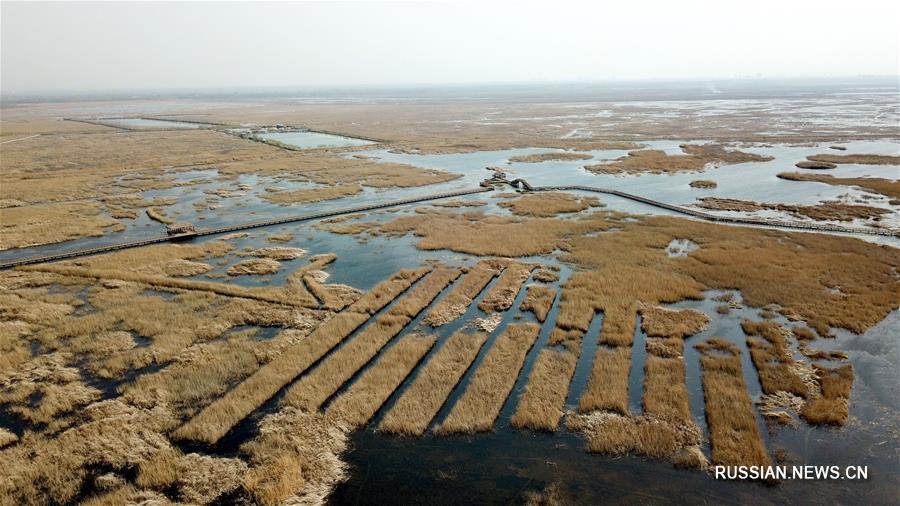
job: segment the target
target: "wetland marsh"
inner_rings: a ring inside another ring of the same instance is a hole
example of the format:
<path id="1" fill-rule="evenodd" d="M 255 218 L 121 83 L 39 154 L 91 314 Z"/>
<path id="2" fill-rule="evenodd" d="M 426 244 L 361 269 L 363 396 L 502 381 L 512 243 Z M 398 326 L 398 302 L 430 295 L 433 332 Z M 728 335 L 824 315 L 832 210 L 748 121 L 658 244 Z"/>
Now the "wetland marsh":
<path id="1" fill-rule="evenodd" d="M 530 193 L 505 186 L 487 192 L 306 222 L 273 226 L 0 271 L 0 504 L 171 502 L 188 503 L 457 504 L 463 494 L 485 503 L 683 503 L 893 502 L 900 479 L 895 455 L 900 416 L 897 329 L 900 324 L 900 246 L 896 237 L 800 232 L 702 222 L 620 197 L 572 191 Z M 0 186 L 0 261 L 162 235 L 167 221 L 214 227 L 476 187 L 497 171 L 536 185 L 585 185 L 613 188 L 672 204 L 718 213 L 897 229 L 900 141 L 883 121 L 856 122 L 880 106 L 898 118 L 897 106 L 874 92 L 867 98 L 838 91 L 820 96 L 572 102 L 561 100 L 391 104 L 364 100 L 328 104 L 282 99 L 211 106 L 200 101 L 133 113 L 221 126 L 158 131 L 51 120 L 74 114 L 79 104 L 27 104 L 4 110 L 0 131 L 4 140 Z M 713 479 L 710 465 L 751 464 L 869 465 L 869 480 L 765 483 Z M 254 141 L 225 130 L 280 125 L 347 134 L 336 139 L 308 138 L 313 132 L 262 133 L 299 151 Z M 846 114 L 809 113 L 818 131 L 805 133 L 792 114 L 817 107 Z M 91 117 L 129 108 L 112 102 L 92 105 Z M 803 160 L 828 161 L 834 169 L 797 168 Z M 664 118 L 674 113 L 687 118 L 677 127 Z"/>

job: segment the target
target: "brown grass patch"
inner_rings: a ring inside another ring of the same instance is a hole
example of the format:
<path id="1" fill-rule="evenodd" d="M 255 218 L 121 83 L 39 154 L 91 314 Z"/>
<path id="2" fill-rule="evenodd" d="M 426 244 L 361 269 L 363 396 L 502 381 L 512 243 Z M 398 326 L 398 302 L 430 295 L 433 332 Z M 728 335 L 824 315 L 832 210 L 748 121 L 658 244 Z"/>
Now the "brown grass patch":
<path id="1" fill-rule="evenodd" d="M 283 205 L 301 203 L 312 203 L 321 201 L 338 199 L 356 195 L 362 192 L 362 187 L 358 184 L 345 184 L 333 186 L 325 186 L 317 188 L 271 192 L 266 193 L 261 197 L 267 201 Z"/>
<path id="2" fill-rule="evenodd" d="M 597 412 L 588 414 L 574 414 L 566 418 L 570 430 L 581 431 L 588 436 L 588 451 L 610 455 L 636 454 L 645 455 L 653 458 L 675 460 L 682 449 L 689 449 L 699 445 L 701 436 L 698 428 L 694 425 L 676 425 L 649 416 L 635 417 L 606 412 Z M 696 465 L 701 468 L 705 463 L 705 458 L 699 458 Z"/>
<path id="3" fill-rule="evenodd" d="M 580 198 L 573 194 L 562 192 L 537 192 L 535 193 L 528 193 L 518 198 L 499 202 L 498 206 L 509 209 L 514 215 L 536 217 L 552 217 L 561 214 L 578 212 L 593 207 L 599 206 L 600 202 L 596 197 L 586 197 Z"/>
<path id="4" fill-rule="evenodd" d="M 377 285 L 367 292 L 357 301 L 349 309 L 355 312 L 364 313 L 371 315 L 377 312 L 388 304 L 415 282 L 431 270 L 427 268 L 420 268 L 416 269 L 402 269 L 396 273 L 389 279 Z"/>
<path id="5" fill-rule="evenodd" d="M 160 223 L 168 225 L 175 223 L 175 218 L 169 217 L 163 209 L 156 207 L 147 208 L 146 213 L 149 218 Z"/>
<path id="6" fill-rule="evenodd" d="M 535 324 L 510 324 L 497 339 L 472 377 L 465 391 L 457 401 L 444 421 L 435 428 L 435 433 L 443 435 L 457 433 L 471 433 L 490 430 L 512 388 L 523 365 L 528 351 L 533 345 L 541 328 Z"/>
<path id="7" fill-rule="evenodd" d="M 241 446 L 241 450 L 249 458 L 251 468 L 244 478 L 243 490 L 254 503 L 265 505 L 283 504 L 292 500 L 309 504 L 323 503 L 333 487 L 347 476 L 346 464 L 340 460 L 340 455 L 347 449 L 349 428 L 341 422 L 319 414 L 303 412 L 294 408 L 286 408 L 264 418 L 260 424 L 260 435 Z"/>
<path id="8" fill-rule="evenodd" d="M 816 174 L 792 172 L 794 173 L 779 173 L 777 177 L 788 180 L 795 181 L 803 181 L 824 183 L 829 185 L 850 186 L 856 186 L 872 192 L 881 194 L 892 199 L 900 199 L 900 182 L 893 180 L 881 178 L 867 177 L 853 177 L 841 178 L 823 174 Z"/>
<path id="9" fill-rule="evenodd" d="M 801 161 L 795 164 L 795 166 L 802 169 L 825 170 L 835 169 L 838 166 L 835 164 L 830 162 L 818 161 L 811 161 L 807 160 L 805 161 Z"/>
<path id="10" fill-rule="evenodd" d="M 721 465 L 770 465 L 770 460 L 762 440 L 744 380 L 739 356 L 740 350 L 730 343 L 715 338 L 694 346 L 701 352 L 702 381 L 712 450 L 712 462 Z"/>
<path id="11" fill-rule="evenodd" d="M 0 449 L 15 443 L 19 440 L 18 436 L 14 433 L 4 428 L 0 428 Z"/>
<path id="12" fill-rule="evenodd" d="M 386 314 L 382 315 L 308 374 L 289 387 L 281 403 L 285 406 L 294 406 L 310 411 L 315 411 L 362 367 L 370 360 L 391 340 L 449 284 L 459 275 L 460 270 L 442 268 L 436 270 L 421 282 L 410 292 L 397 301 Z"/>
<path id="13" fill-rule="evenodd" d="M 779 391 L 789 392 L 805 398 L 809 395 L 808 387 L 792 368 L 794 360 L 785 338 L 791 333 L 774 322 L 766 321 L 756 322 L 745 320 L 742 323 L 742 329 L 748 336 L 747 342 L 750 350 L 751 358 L 758 372 L 763 391 L 767 394 L 774 394 Z M 749 336 L 762 336 L 764 340 L 752 338 Z"/>
<path id="14" fill-rule="evenodd" d="M 563 414 L 563 409 L 568 392 L 569 384 L 576 367 L 580 350 L 577 343 L 573 343 L 572 349 L 543 349 L 538 356 L 531 371 L 525 388 L 519 398 L 515 413 L 511 419 L 511 425 L 516 428 L 527 428 L 554 432 Z"/>
<path id="15" fill-rule="evenodd" d="M 653 300 L 673 302 L 685 298 L 700 298 L 701 287 L 740 290 L 746 305 L 757 307 L 777 304 L 785 314 L 794 315 L 827 334 L 828 327 L 842 327 L 859 333 L 880 321 L 898 304 L 895 294 L 900 284 L 891 273 L 900 267 L 900 256 L 894 248 L 873 245 L 862 241 L 819 234 L 797 234 L 721 226 L 678 219 L 657 217 L 641 220 L 641 225 L 623 224 L 627 231 L 570 239 L 569 253 L 562 258 L 595 271 L 584 274 L 576 273 L 570 281 L 586 275 L 597 288 L 584 294 L 595 300 L 603 295 L 602 304 L 614 304 L 618 301 L 639 300 L 646 303 Z M 695 241 L 701 247 L 685 257 L 665 259 L 651 248 L 664 248 L 677 234 Z M 830 289 L 839 287 L 840 293 Z"/>
<path id="16" fill-rule="evenodd" d="M 593 156 L 586 153 L 568 152 L 549 152 L 547 153 L 536 153 L 525 155 L 518 155 L 509 158 L 508 162 L 519 163 L 540 163 L 548 161 L 570 161 L 587 160 L 593 158 Z"/>
<path id="17" fill-rule="evenodd" d="M 694 309 L 674 310 L 656 306 L 647 306 L 640 310 L 642 318 L 641 328 L 650 337 L 667 337 L 683 339 L 701 332 L 709 325 L 710 321 L 708 316 L 704 313 Z"/>
<path id="18" fill-rule="evenodd" d="M 644 391 L 642 400 L 644 413 L 660 419 L 684 424 L 693 423 L 688 399 L 683 360 L 679 358 L 662 358 L 648 353 L 646 359 L 644 369 Z M 648 352 L 650 348 L 648 343 Z"/>
<path id="19" fill-rule="evenodd" d="M 48 423 L 61 414 L 71 411 L 80 406 L 86 405 L 100 398 L 102 392 L 84 383 L 78 370 L 68 365 L 70 357 L 62 353 L 53 353 L 40 356 L 19 367 L 16 372 L 0 380 L 0 405 L 6 405 L 9 411 L 32 423 Z"/>
<path id="20" fill-rule="evenodd" d="M 135 283 L 161 289 L 185 290 L 189 292 L 208 293 L 226 296 L 243 298 L 297 307 L 315 307 L 319 304 L 313 297 L 304 290 L 299 292 L 290 286 L 282 288 L 260 287 L 245 287 L 238 285 L 166 277 L 127 271 L 72 267 L 61 264 L 40 264 L 18 268 L 24 271 L 35 272 L 44 272 L 73 277 L 77 277 L 101 281 L 118 281 Z"/>
<path id="21" fill-rule="evenodd" d="M 318 281 L 312 273 L 307 272 L 302 275 L 302 281 L 307 290 L 320 302 L 320 307 L 333 311 L 339 311 L 351 303 L 355 301 L 359 294 L 357 290 L 343 285 L 325 285 Z M 338 290 L 339 286 L 344 290 Z"/>
<path id="22" fill-rule="evenodd" d="M 165 265 L 164 269 L 166 276 L 176 276 L 191 277 L 206 273 L 213 269 L 213 266 L 202 262 L 196 262 L 180 259 L 175 259 Z"/>
<path id="23" fill-rule="evenodd" d="M 331 403 L 326 412 L 330 416 L 338 418 L 353 427 L 359 427 L 365 425 L 400 384 L 412 371 L 428 351 L 432 348 L 436 341 L 436 336 L 423 336 L 413 333 L 402 338 L 379 358 L 378 362 L 368 369 L 342 394 Z"/>
<path id="24" fill-rule="evenodd" d="M 438 268 L 421 282 L 416 287 L 411 293 L 401 299 L 393 306 L 389 312 L 392 315 L 405 317 L 411 320 L 428 306 L 441 292 L 445 288 L 457 278 L 460 276 L 462 270 L 454 268 Z"/>
<path id="25" fill-rule="evenodd" d="M 861 205 L 855 205 L 838 202 L 825 202 L 820 204 L 807 206 L 790 204 L 772 204 L 734 199 L 707 197 L 701 199 L 697 206 L 707 209 L 749 212 L 755 212 L 765 210 L 774 210 L 786 212 L 796 217 L 805 218 L 822 221 L 851 221 L 855 219 L 864 219 L 879 220 L 882 216 L 891 212 L 887 209 Z"/>
<path id="26" fill-rule="evenodd" d="M 202 407 L 224 394 L 230 386 L 246 378 L 272 357 L 275 350 L 284 347 L 289 343 L 261 343 L 254 338 L 255 331 L 238 333 L 225 340 L 195 346 L 180 355 L 173 364 L 155 373 L 142 376 L 120 389 L 122 398 L 137 406 L 150 407 L 163 404 L 183 418 L 194 414 Z"/>
<path id="27" fill-rule="evenodd" d="M 460 282 L 455 285 L 448 294 L 435 304 L 422 322 L 433 327 L 438 327 L 451 322 L 463 315 L 473 300 L 490 282 L 496 276 L 503 270 L 506 263 L 498 260 L 493 259 L 480 261 L 470 268 Z"/>
<path id="28" fill-rule="evenodd" d="M 449 208 L 474 207 L 479 207 L 484 206 L 488 203 L 486 201 L 476 200 L 452 199 L 446 200 L 431 201 L 429 205 L 436 207 Z"/>
<path id="29" fill-rule="evenodd" d="M 705 144 L 699 145 L 685 144 L 680 146 L 686 154 L 674 155 L 669 155 L 660 150 L 644 150 L 632 151 L 626 156 L 607 164 L 590 165 L 585 167 L 589 171 L 600 174 L 631 173 L 649 172 L 654 173 L 669 173 L 702 171 L 709 165 L 717 166 L 759 161 L 770 161 L 772 157 L 748 153 L 735 150 L 728 150 L 724 146 L 716 144 Z"/>
<path id="30" fill-rule="evenodd" d="M 327 151 L 311 152 L 289 152 L 279 151 L 277 155 L 258 161 L 220 164 L 216 167 L 224 174 L 231 176 L 250 173 L 265 176 L 274 176 L 285 180 L 314 183 L 323 186 L 314 190 L 340 186 L 346 191 L 359 185 L 375 188 L 415 187 L 445 182 L 461 177 L 461 175 L 434 169 L 426 169 L 398 163 L 381 163 L 376 160 L 340 156 L 336 153 Z"/>
<path id="31" fill-rule="evenodd" d="M 816 398 L 806 401 L 801 409 L 800 414 L 803 419 L 810 423 L 822 425 L 832 425 L 841 426 L 845 424 L 849 418 L 849 404 L 847 399 L 841 398 Z"/>
<path id="32" fill-rule="evenodd" d="M 551 283 L 559 280 L 559 267 L 552 265 L 549 266 L 543 265 L 534 272 L 532 277 L 536 281 L 544 283 Z"/>
<path id="33" fill-rule="evenodd" d="M 850 363 L 836 368 L 830 368 L 817 365 L 813 365 L 822 390 L 823 397 L 828 398 L 842 398 L 849 399 L 854 379 L 853 367 Z"/>
<path id="34" fill-rule="evenodd" d="M 849 400 L 854 379 L 853 366 L 849 364 L 834 368 L 825 367 L 814 364 L 814 368 L 818 382 L 821 388 L 822 397 L 810 399 L 806 401 L 800 411 L 801 417 L 809 423 L 844 426 L 849 418 Z"/>
<path id="35" fill-rule="evenodd" d="M 280 262 L 269 258 L 260 258 L 258 259 L 250 259 L 241 261 L 228 268 L 226 272 L 229 276 L 256 275 L 261 275 L 272 274 L 278 271 L 281 266 Z"/>
<path id="36" fill-rule="evenodd" d="M 402 270 L 372 289 L 351 306 L 316 328 L 308 338 L 282 351 L 280 355 L 219 399 L 208 406 L 176 431 L 175 437 L 215 443 L 233 426 L 274 395 L 284 385 L 292 380 L 367 320 L 370 315 L 386 305 L 429 270 L 422 268 L 416 270 Z"/>
<path id="37" fill-rule="evenodd" d="M 527 286 L 527 293 L 520 306 L 520 310 L 525 311 L 532 311 L 539 322 L 544 322 L 556 297 L 556 290 L 540 285 L 532 284 Z"/>
<path id="38" fill-rule="evenodd" d="M 499 313 L 508 310 L 513 304 L 518 293 L 521 289 L 522 285 L 526 282 L 535 266 L 531 265 L 516 263 L 510 263 L 500 276 L 496 284 L 492 287 L 479 304 L 479 309 L 488 313 L 495 312 Z"/>
<path id="39" fill-rule="evenodd" d="M 377 230 L 381 233 L 392 235 L 404 235 L 411 232 L 420 238 L 416 248 L 427 250 L 438 250 L 447 249 L 463 253 L 484 256 L 501 256 L 514 257 L 547 254 L 552 253 L 563 240 L 574 235 L 604 230 L 612 225 L 598 217 L 568 220 L 560 220 L 545 218 L 527 219 L 489 215 L 474 211 L 461 214 L 443 211 L 420 213 L 413 216 L 402 216 L 390 222 L 378 226 Z"/>
<path id="40" fill-rule="evenodd" d="M 708 189 L 717 188 L 717 182 L 710 180 L 694 180 L 689 183 L 689 186 L 693 188 L 699 188 Z"/>
<path id="41" fill-rule="evenodd" d="M 273 246 L 253 250 L 246 254 L 248 256 L 271 259 L 279 261 L 287 261 L 302 257 L 308 252 L 300 248 L 280 246 Z"/>
<path id="42" fill-rule="evenodd" d="M 683 355 L 684 340 L 680 338 L 652 338 L 648 337 L 646 340 L 646 348 L 649 353 L 658 357 L 665 358 L 681 358 Z"/>
<path id="43" fill-rule="evenodd" d="M 0 250 L 63 242 L 82 237 L 101 237 L 112 227 L 120 223 L 116 220 L 103 216 L 101 206 L 95 202 L 81 201 L 25 207 L 0 208 L 0 226 L 2 226 L 2 237 L 0 237 Z M 7 190 L 4 186 L 4 197 Z"/>
<path id="44" fill-rule="evenodd" d="M 383 432 L 416 436 L 423 435 L 430 421 L 434 418 L 449 395 L 476 357 L 479 351 L 487 339 L 487 334 L 481 332 L 471 333 L 457 331 L 420 370 L 418 375 L 384 417 L 379 425 L 378 430 Z"/>
<path id="45" fill-rule="evenodd" d="M 71 426 L 54 435 L 30 432 L 18 444 L 0 451 L 0 458 L 6 464 L 0 468 L 0 494 L 5 504 L 65 504 L 75 499 L 85 480 L 100 469 L 110 469 L 120 472 L 137 468 L 152 460 L 161 452 L 171 452 L 172 448 L 163 434 L 176 423 L 164 409 L 158 407 L 151 410 L 139 409 L 116 400 L 93 403 L 75 415 L 71 421 Z M 173 492 L 180 500 L 188 502 L 209 501 L 227 490 L 244 467 L 240 460 L 185 456 L 183 471 L 178 477 Z M 158 480 L 169 481 L 161 468 Z"/>
<path id="46" fill-rule="evenodd" d="M 620 347 L 608 348 L 601 346 L 597 350 L 594 358 L 590 376 L 586 388 L 579 401 L 579 411 L 584 413 L 596 410 L 605 410 L 617 412 L 624 415 L 629 414 L 628 403 L 628 381 L 631 362 L 631 347 Z"/>

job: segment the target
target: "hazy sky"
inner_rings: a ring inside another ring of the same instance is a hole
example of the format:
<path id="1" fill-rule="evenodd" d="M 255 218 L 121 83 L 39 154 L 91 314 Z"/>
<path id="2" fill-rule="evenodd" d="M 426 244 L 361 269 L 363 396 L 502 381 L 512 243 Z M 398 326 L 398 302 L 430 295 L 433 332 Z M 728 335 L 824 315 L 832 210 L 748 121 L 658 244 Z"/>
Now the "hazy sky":
<path id="1" fill-rule="evenodd" d="M 0 82 L 4 95 L 75 91 L 154 90 L 229 90 L 265 87 L 593 80 L 727 78 L 760 74 L 768 77 L 882 75 L 900 74 L 900 2 L 863 0 L 845 1 L 643 1 L 629 1 L 570 3 L 564 1 L 495 3 L 396 2 L 258 3 L 22 3 L 2 1 L 0 12 L 2 20 Z"/>

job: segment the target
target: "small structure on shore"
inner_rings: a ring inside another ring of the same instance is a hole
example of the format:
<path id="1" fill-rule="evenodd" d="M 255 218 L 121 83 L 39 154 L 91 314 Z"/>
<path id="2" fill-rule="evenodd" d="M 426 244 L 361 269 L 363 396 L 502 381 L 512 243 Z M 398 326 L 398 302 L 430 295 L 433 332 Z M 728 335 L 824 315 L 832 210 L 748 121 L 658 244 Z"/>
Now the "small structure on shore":
<path id="1" fill-rule="evenodd" d="M 181 236 L 194 235 L 197 231 L 193 224 L 188 222 L 178 222 L 168 226 L 166 230 L 168 236 L 172 237 L 175 236 Z"/>

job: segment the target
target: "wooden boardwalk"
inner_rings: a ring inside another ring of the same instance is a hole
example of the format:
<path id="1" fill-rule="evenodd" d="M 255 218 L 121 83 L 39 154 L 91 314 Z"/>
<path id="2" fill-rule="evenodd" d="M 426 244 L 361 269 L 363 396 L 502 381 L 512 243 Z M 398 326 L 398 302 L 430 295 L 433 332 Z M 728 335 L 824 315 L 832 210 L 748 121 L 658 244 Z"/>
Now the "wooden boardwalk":
<path id="1" fill-rule="evenodd" d="M 527 181 L 520 179 L 509 181 L 505 179 L 494 178 L 484 181 L 478 188 L 447 192 L 403 199 L 381 203 L 259 221 L 206 229 L 200 229 L 193 233 L 173 236 L 157 236 L 139 240 L 93 248 L 82 249 L 48 255 L 25 257 L 0 264 L 0 270 L 26 265 L 56 261 L 167 242 L 175 242 L 203 236 L 208 236 L 276 225 L 316 220 L 332 217 L 406 205 L 411 204 L 493 191 L 494 184 L 509 185 L 536 192 L 547 191 L 580 191 L 606 194 L 616 196 L 703 220 L 720 223 L 785 228 L 839 233 L 889 236 L 900 237 L 900 230 L 884 228 L 860 227 L 759 218 L 716 215 L 681 206 L 670 204 L 614 189 L 577 185 L 551 186 L 531 186 Z"/>

